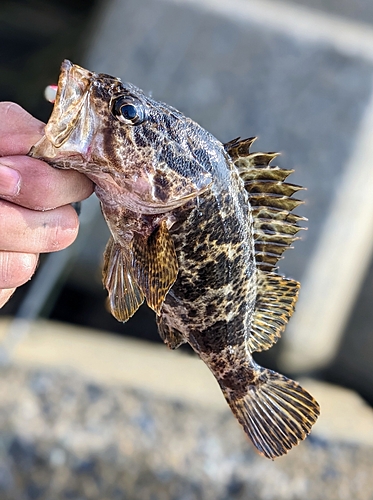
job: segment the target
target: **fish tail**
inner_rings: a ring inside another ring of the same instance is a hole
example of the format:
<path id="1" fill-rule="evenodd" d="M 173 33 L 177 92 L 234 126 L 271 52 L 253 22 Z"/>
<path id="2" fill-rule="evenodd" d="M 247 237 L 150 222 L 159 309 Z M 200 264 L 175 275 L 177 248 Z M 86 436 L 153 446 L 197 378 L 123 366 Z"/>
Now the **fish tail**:
<path id="1" fill-rule="evenodd" d="M 225 387 L 220 383 L 224 395 L 232 411 L 242 426 L 244 430 L 261 455 L 272 459 L 284 455 L 308 435 L 320 412 L 319 406 L 316 400 L 296 382 L 280 374 L 268 369 L 258 367 L 258 376 L 247 387 L 246 394 L 241 389 L 236 391 L 234 389 Z"/>

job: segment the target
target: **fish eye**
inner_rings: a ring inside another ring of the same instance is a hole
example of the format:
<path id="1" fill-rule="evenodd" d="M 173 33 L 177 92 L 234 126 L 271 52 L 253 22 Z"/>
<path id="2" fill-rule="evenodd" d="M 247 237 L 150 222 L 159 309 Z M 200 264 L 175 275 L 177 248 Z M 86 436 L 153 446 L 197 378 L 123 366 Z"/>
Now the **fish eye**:
<path id="1" fill-rule="evenodd" d="M 112 100 L 112 105 L 111 109 L 113 116 L 121 122 L 127 124 L 134 125 L 138 125 L 142 123 L 146 120 L 146 113 L 144 105 L 139 101 L 132 98 L 128 96 L 119 96 Z"/>

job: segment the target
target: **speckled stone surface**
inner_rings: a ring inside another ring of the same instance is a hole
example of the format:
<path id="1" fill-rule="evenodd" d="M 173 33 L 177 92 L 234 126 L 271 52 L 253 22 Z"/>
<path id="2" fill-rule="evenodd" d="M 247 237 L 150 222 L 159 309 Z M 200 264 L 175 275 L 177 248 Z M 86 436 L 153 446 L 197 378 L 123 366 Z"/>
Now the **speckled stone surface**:
<path id="1" fill-rule="evenodd" d="M 178 401 L 155 397 L 144 391 L 137 391 L 121 386 L 100 385 L 75 371 L 15 367 L 1 370 L 0 405 L 0 499 L 5 500 L 55 500 L 59 499 L 80 500 L 90 499 L 99 500 L 160 500 L 299 499 L 373 499 L 373 448 L 334 443 L 311 437 L 283 458 L 271 462 L 257 455 L 228 411 L 210 410 Z"/>

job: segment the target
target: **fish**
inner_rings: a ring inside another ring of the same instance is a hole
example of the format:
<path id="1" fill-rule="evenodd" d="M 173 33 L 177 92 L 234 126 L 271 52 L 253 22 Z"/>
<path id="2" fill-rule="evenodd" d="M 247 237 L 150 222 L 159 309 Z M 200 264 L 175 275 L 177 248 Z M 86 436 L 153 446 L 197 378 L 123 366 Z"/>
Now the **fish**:
<path id="1" fill-rule="evenodd" d="M 253 353 L 268 349 L 276 343 L 293 313 L 301 284 L 278 274 L 277 262 L 296 239 L 302 217 L 292 213 L 302 202 L 292 197 L 301 187 L 284 181 L 294 171 L 271 165 L 277 153 L 252 152 L 254 137 L 243 140 L 239 138 L 224 144 L 195 122 L 174 108 L 147 96 L 136 86 L 106 74 L 91 72 L 66 60 L 62 63 L 54 106 L 43 137 L 31 148 L 30 156 L 44 161 L 56 168 L 77 170 L 92 180 L 111 235 L 104 252 L 103 283 L 107 290 L 109 310 L 118 321 L 126 322 L 144 301 L 155 312 L 160 337 L 171 350 L 188 343 L 214 375 L 231 410 L 260 454 L 271 459 L 284 455 L 308 435 L 321 412 L 317 401 L 298 383 L 274 371 L 258 365 L 253 358 Z"/>

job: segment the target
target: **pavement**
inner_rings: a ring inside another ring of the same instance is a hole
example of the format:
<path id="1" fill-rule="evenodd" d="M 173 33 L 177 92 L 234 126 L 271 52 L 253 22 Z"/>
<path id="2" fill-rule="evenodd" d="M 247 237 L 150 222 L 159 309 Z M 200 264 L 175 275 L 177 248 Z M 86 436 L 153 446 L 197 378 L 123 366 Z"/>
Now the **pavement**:
<path id="1" fill-rule="evenodd" d="M 0 409 L 0 497 L 5 500 L 32 499 L 36 500 L 59 499 L 88 500 L 131 499 L 135 500 L 202 499 L 282 500 L 297 499 L 318 500 L 349 499 L 367 500 L 373 497 L 373 478 L 371 474 L 373 459 L 373 411 L 352 391 L 308 379 L 301 381 L 321 403 L 321 416 L 310 436 L 284 457 L 271 461 L 258 455 L 233 417 L 208 369 L 196 357 L 142 341 L 126 340 L 108 333 L 74 327 L 61 323 L 39 321 L 27 326 L 27 334 L 12 352 L 13 363 L 1 368 Z M 3 341 L 11 322 L 3 319 L 0 323 L 0 337 Z M 19 331 L 26 334 L 24 323 Z"/>

